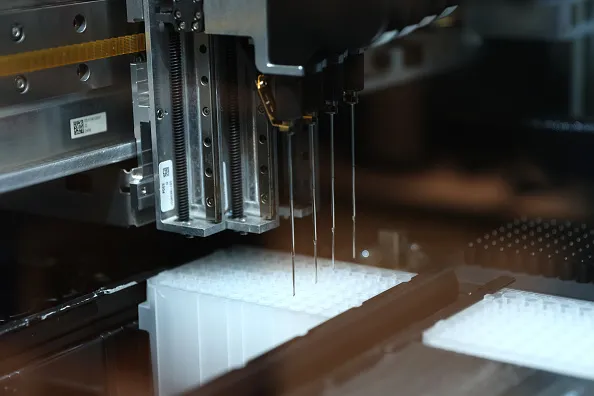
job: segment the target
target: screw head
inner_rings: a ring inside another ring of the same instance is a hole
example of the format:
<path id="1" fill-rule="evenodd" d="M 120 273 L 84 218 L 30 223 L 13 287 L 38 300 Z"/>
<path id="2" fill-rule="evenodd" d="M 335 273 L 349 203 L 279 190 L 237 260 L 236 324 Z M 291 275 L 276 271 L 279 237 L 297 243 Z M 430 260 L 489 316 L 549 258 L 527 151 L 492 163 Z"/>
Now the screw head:
<path id="1" fill-rule="evenodd" d="M 28 89 L 28 83 L 27 79 L 23 76 L 17 76 L 15 79 L 15 85 L 17 89 L 20 93 L 25 93 Z"/>
<path id="2" fill-rule="evenodd" d="M 202 17 L 202 13 L 199 11 L 198 10 L 195 14 L 195 18 L 197 19 L 201 19 Z"/>
<path id="3" fill-rule="evenodd" d="M 263 114 L 265 113 L 265 109 L 263 105 L 261 104 L 260 104 L 257 106 L 257 110 L 259 114 Z"/>
<path id="4" fill-rule="evenodd" d="M 22 26 L 18 24 L 14 24 L 11 28 L 11 38 L 15 41 L 21 41 L 23 37 L 23 28 Z"/>
<path id="5" fill-rule="evenodd" d="M 178 29 L 181 30 L 185 30 L 186 26 L 186 23 L 182 21 L 182 23 L 181 21 L 178 25 Z"/>
<path id="6" fill-rule="evenodd" d="M 268 195 L 266 193 L 262 193 L 264 194 L 261 194 L 260 200 L 262 204 L 267 204 L 268 202 Z"/>
<path id="7" fill-rule="evenodd" d="M 176 19 L 180 19 L 182 16 L 182 14 L 180 10 L 176 10 L 174 13 L 174 15 Z"/>
<path id="8" fill-rule="evenodd" d="M 192 30 L 195 31 L 199 30 L 200 26 L 199 22 L 196 21 L 192 23 Z"/>
<path id="9" fill-rule="evenodd" d="M 163 119 L 165 115 L 163 109 L 158 109 L 156 113 L 157 117 L 158 120 L 162 120 Z"/>
<path id="10" fill-rule="evenodd" d="M 207 197 L 206 200 L 206 204 L 208 207 L 212 207 L 214 205 L 214 201 L 213 197 Z"/>
<path id="11" fill-rule="evenodd" d="M 210 109 L 208 107 L 204 107 L 202 110 L 202 114 L 205 116 L 209 116 L 210 114 Z"/>

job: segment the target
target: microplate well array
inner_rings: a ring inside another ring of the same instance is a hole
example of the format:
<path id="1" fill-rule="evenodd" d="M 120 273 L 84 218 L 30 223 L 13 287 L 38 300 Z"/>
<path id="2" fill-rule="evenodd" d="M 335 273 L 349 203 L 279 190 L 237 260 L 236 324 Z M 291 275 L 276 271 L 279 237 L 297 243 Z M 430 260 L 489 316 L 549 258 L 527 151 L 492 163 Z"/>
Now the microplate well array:
<path id="1" fill-rule="evenodd" d="M 425 345 L 460 353 L 553 372 L 561 374 L 594 380 L 594 303 L 554 296 L 508 289 L 504 289 L 496 294 L 486 295 L 482 301 L 438 323 L 423 333 L 423 341 Z"/>
<path id="2" fill-rule="evenodd" d="M 150 333 L 153 368 L 158 394 L 163 395 L 175 394 L 195 387 L 234 368 L 242 367 L 250 360 L 295 337 L 306 334 L 310 329 L 347 310 L 359 306 L 367 300 L 398 284 L 411 280 L 414 274 L 341 262 L 332 267 L 330 260 L 318 258 L 318 281 L 314 284 L 314 266 L 312 257 L 296 256 L 296 295 L 292 296 L 291 254 L 244 247 L 236 247 L 221 251 L 178 268 L 163 272 L 147 282 L 147 301 L 139 306 L 139 327 Z"/>

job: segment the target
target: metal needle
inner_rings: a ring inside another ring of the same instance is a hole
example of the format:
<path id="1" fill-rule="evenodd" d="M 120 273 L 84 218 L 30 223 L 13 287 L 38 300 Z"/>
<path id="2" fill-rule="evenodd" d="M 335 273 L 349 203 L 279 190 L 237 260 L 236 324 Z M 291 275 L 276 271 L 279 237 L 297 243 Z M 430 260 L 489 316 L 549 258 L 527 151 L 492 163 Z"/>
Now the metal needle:
<path id="1" fill-rule="evenodd" d="M 310 154 L 311 182 L 312 200 L 312 207 L 313 215 L 312 213 L 313 223 L 313 237 L 314 255 L 315 277 L 315 283 L 317 283 L 318 277 L 318 270 L 317 247 L 317 203 L 316 182 L 317 184 L 316 175 L 316 164 L 315 149 L 314 130 L 315 126 L 314 123 L 309 123 Z"/>
<path id="2" fill-rule="evenodd" d="M 331 164 L 331 201 L 332 223 L 332 268 L 335 269 L 335 174 L 334 151 L 334 114 L 330 112 L 330 136 L 331 154 L 330 158 Z"/>
<path id="3" fill-rule="evenodd" d="M 294 210 L 294 202 L 293 179 L 293 174 L 292 151 L 292 130 L 287 135 L 287 154 L 288 162 L 289 184 L 290 206 L 291 230 L 291 243 L 292 265 L 292 278 L 293 296 L 295 296 L 295 233 Z"/>
<path id="4" fill-rule="evenodd" d="M 351 112 L 351 144 L 352 176 L 352 258 L 356 260 L 356 199 L 355 176 L 355 108 L 354 104 L 350 104 Z"/>

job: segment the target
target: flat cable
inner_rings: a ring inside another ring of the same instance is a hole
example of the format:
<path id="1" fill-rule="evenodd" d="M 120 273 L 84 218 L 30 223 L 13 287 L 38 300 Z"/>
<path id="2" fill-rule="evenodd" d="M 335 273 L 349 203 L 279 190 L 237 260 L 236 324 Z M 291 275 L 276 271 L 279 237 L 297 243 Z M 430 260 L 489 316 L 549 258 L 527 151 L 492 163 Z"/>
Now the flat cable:
<path id="1" fill-rule="evenodd" d="M 137 34 L 117 37 L 83 43 L 57 47 L 20 53 L 10 55 L 0 56 L 0 77 L 3 77 L 28 73 L 64 66 L 84 63 L 96 60 L 109 58 L 127 54 L 139 53 L 146 50 L 145 35 L 142 33 Z"/>

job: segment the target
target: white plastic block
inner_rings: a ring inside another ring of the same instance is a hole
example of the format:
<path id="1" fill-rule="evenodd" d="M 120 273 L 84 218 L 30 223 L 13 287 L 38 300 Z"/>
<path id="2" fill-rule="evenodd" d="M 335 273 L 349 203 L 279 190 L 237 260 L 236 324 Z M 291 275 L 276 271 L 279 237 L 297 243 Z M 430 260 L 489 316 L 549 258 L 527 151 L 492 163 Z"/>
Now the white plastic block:
<path id="1" fill-rule="evenodd" d="M 318 259 L 318 282 L 314 284 L 314 266 L 312 257 L 296 256 L 296 295 L 292 296 L 291 254 L 241 247 L 232 249 L 221 251 L 181 267 L 164 272 L 149 280 L 147 286 L 147 301 L 139 306 L 139 327 L 150 333 L 153 370 L 156 380 L 155 388 L 160 395 L 176 394 L 197 386 L 234 368 L 243 366 L 250 360 L 297 336 L 306 334 L 310 329 L 392 287 L 410 280 L 414 275 L 409 273 L 338 262 L 333 270 L 329 260 Z"/>
<path id="2" fill-rule="evenodd" d="M 485 296 L 483 300 L 445 320 L 439 322 L 423 333 L 423 341 L 425 345 L 465 354 L 586 379 L 594 380 L 594 303 L 553 296 L 506 289 L 501 292 Z"/>

